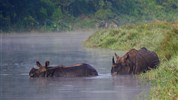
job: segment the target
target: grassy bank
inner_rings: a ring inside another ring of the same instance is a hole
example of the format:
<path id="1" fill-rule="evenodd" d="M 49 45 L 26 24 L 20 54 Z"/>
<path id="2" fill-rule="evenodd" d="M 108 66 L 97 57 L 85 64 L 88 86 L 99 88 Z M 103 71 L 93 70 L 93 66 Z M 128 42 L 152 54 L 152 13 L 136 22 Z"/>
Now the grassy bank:
<path id="1" fill-rule="evenodd" d="M 158 69 L 154 70 L 151 71 L 145 74 L 140 74 L 141 78 L 147 79 L 151 81 L 152 85 L 149 98 L 155 100 L 161 100 L 163 99 L 168 100 L 172 98 L 173 96 L 178 95 L 178 23 L 174 23 L 158 21 L 152 21 L 154 22 L 142 23 L 134 24 L 121 26 L 120 28 L 114 29 L 102 30 L 98 31 L 86 40 L 85 45 L 89 47 L 95 47 L 108 48 L 122 50 L 126 50 L 126 51 L 132 48 L 136 48 L 138 49 L 142 47 L 145 47 L 156 52 L 159 56 L 161 61 L 161 63 Z"/>

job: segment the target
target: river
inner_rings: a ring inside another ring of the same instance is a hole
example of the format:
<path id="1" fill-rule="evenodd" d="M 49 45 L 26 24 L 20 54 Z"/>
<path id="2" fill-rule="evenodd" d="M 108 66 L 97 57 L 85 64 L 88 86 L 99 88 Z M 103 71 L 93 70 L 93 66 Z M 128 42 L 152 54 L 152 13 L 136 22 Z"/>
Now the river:
<path id="1" fill-rule="evenodd" d="M 112 58 L 115 52 L 122 56 L 125 52 L 114 51 L 106 49 L 99 49 L 85 48 L 82 43 L 91 35 L 91 32 L 65 32 L 63 33 L 44 33 L 14 34 L 10 34 L 6 35 L 1 33 L 0 42 L 0 91 L 0 100 L 135 100 L 139 99 L 144 100 L 149 92 L 149 83 L 141 81 L 134 76 L 127 75 L 123 75 L 116 77 L 112 77 L 110 74 Z M 34 63 L 38 60 L 44 65 L 45 61 L 49 60 L 51 65 L 57 65 L 62 64 L 68 66 L 78 63 L 87 63 L 92 65 L 98 72 L 100 76 L 94 77 L 70 78 L 29 78 L 28 73 L 32 67 L 36 67 Z"/>

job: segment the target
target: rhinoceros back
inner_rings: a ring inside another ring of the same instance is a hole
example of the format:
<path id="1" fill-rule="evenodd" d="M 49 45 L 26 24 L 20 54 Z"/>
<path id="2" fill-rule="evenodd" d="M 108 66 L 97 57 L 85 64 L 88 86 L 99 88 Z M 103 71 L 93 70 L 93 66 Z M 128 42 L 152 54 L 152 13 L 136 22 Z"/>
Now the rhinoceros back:
<path id="1" fill-rule="evenodd" d="M 150 69 L 151 68 L 156 68 L 157 67 L 159 63 L 159 59 L 156 53 L 148 50 L 145 48 L 141 48 L 138 52 L 136 56 L 136 66 L 135 73 L 138 73 L 146 71 Z"/>
<path id="2" fill-rule="evenodd" d="M 84 64 L 79 64 L 68 67 L 58 67 L 54 68 L 52 72 L 53 72 L 52 78 L 53 77 L 83 77 L 94 76 L 98 76 L 98 73 L 97 72 L 91 65 L 83 63 Z"/>

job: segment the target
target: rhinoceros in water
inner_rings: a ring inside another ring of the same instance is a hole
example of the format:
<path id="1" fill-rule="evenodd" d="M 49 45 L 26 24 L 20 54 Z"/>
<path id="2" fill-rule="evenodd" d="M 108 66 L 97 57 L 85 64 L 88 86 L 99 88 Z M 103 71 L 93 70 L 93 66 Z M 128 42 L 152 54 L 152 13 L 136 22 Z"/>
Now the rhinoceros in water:
<path id="1" fill-rule="evenodd" d="M 129 50 L 129 52 L 127 52 L 124 56 L 120 57 L 115 53 L 116 59 L 116 63 L 113 56 L 112 60 L 112 64 L 111 73 L 112 75 L 125 74 L 138 74 L 157 67 L 158 66 L 160 62 L 158 57 L 156 53 L 152 51 L 147 50 L 145 47 L 144 47 L 139 50 L 133 49 Z"/>
<path id="2" fill-rule="evenodd" d="M 77 64 L 67 67 L 66 67 L 62 65 L 51 67 L 49 67 L 49 63 L 51 62 L 47 61 L 45 62 L 45 66 L 42 66 L 38 60 L 36 63 L 36 64 L 39 68 L 38 69 L 34 68 L 31 69 L 29 73 L 29 76 L 32 77 L 85 77 L 94 76 L 98 76 L 98 73 L 97 72 L 91 65 L 83 63 L 81 64 Z"/>

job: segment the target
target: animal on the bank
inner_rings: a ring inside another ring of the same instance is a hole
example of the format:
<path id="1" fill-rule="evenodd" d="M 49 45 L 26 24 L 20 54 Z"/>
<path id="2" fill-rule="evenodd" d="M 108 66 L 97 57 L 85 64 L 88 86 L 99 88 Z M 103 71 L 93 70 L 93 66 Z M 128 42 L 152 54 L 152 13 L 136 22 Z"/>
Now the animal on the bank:
<path id="1" fill-rule="evenodd" d="M 158 66 L 160 62 L 158 57 L 156 53 L 152 51 L 147 50 L 145 47 L 144 47 L 139 50 L 133 49 L 129 50 L 125 55 L 121 57 L 119 56 L 115 53 L 116 61 L 115 61 L 113 56 L 112 60 L 112 64 L 111 73 L 112 75 L 125 74 L 138 74 L 143 72 L 147 72 L 145 71 L 156 68 Z"/>
<path id="2" fill-rule="evenodd" d="M 39 68 L 38 69 L 34 68 L 31 69 L 29 73 L 29 76 L 32 77 L 85 77 L 94 76 L 98 76 L 98 73 L 97 72 L 91 65 L 83 63 L 81 64 L 77 64 L 67 67 L 66 67 L 62 65 L 57 66 L 53 67 L 49 67 L 49 63 L 51 62 L 47 61 L 45 62 L 45 66 L 42 66 L 38 60 L 36 63 L 36 64 Z"/>

